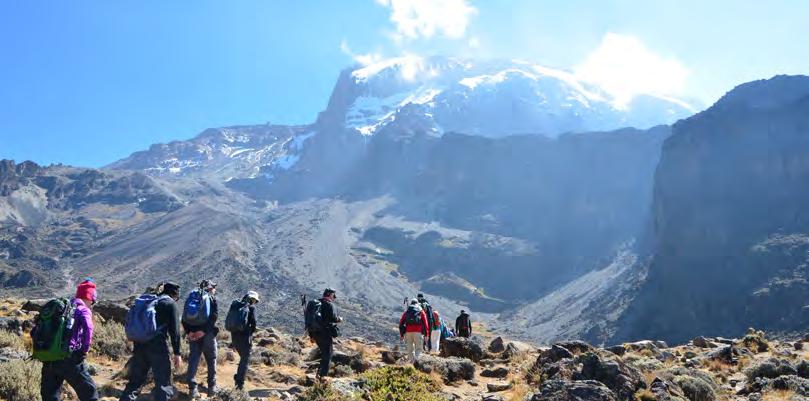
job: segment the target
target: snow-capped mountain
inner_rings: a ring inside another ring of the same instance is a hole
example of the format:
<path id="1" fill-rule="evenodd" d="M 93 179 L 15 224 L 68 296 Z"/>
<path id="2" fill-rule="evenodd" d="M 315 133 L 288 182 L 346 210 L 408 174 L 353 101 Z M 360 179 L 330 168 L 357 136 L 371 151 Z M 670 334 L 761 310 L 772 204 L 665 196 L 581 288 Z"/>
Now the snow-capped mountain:
<path id="1" fill-rule="evenodd" d="M 309 127 L 296 127 L 269 125 L 258 125 L 254 126 L 238 126 L 210 129 L 206 130 L 193 139 L 185 141 L 174 141 L 167 144 L 155 144 L 145 151 L 139 151 L 106 167 L 112 169 L 137 169 L 156 176 L 182 176 L 197 177 L 204 176 L 221 178 L 225 181 L 235 178 L 250 178 L 274 169 L 289 169 L 297 162 L 304 143 L 315 134 Z"/>
<path id="2" fill-rule="evenodd" d="M 416 115 L 429 134 L 441 135 L 445 132 L 456 132 L 493 137 L 524 133 L 541 134 L 551 137 L 567 132 L 601 131 L 629 127 L 643 128 L 670 123 L 693 114 L 693 109 L 683 101 L 649 94 L 636 97 L 629 104 L 621 104 L 599 87 L 579 81 L 572 73 L 519 61 L 473 62 L 439 57 L 425 58 L 412 56 L 393 59 L 345 71 L 336 86 L 328 111 L 337 121 L 341 115 L 345 127 L 364 135 L 372 135 L 406 113 L 411 120 Z"/>
<path id="3" fill-rule="evenodd" d="M 312 163 L 297 164 L 307 151 L 321 165 L 323 160 L 346 159 L 365 143 L 363 139 L 384 131 L 398 138 L 421 134 L 438 137 L 448 131 L 488 137 L 499 137 L 515 134 L 538 134 L 553 138 L 567 132 L 607 131 L 625 127 L 645 128 L 670 123 L 693 114 L 691 107 L 680 100 L 649 95 L 638 96 L 628 104 L 621 104 L 599 87 L 579 81 L 572 73 L 519 61 L 500 61 L 478 62 L 441 57 L 426 58 L 407 56 L 344 70 L 337 81 L 327 108 L 313 124 L 305 126 L 258 125 L 208 129 L 191 140 L 152 145 L 148 150 L 138 152 L 107 167 L 114 169 L 137 169 L 155 176 L 214 177 L 225 181 L 263 176 L 272 180 L 288 170 L 305 170 L 313 168 Z M 303 150 L 315 143 L 316 150 Z M 321 134 L 317 140 L 311 140 L 317 131 Z"/>

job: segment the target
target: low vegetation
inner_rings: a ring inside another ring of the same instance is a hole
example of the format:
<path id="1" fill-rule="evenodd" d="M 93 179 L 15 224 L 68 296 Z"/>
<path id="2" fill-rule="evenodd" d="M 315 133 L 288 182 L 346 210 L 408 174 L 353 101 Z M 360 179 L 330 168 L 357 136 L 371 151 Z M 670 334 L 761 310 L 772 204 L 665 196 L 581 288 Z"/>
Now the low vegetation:
<path id="1" fill-rule="evenodd" d="M 116 361 L 127 358 L 131 351 L 128 345 L 124 328 L 120 323 L 110 321 L 94 325 L 94 329 L 93 341 L 91 350 L 94 355 L 102 355 Z"/>
<path id="2" fill-rule="evenodd" d="M 34 361 L 28 361 L 16 360 L 14 361 L 0 363 L 0 399 L 12 401 L 41 401 L 39 391 L 41 373 L 41 363 Z"/>
<path id="3" fill-rule="evenodd" d="M 300 401 L 355 401 L 350 397 L 342 394 L 333 389 L 332 387 L 327 384 L 318 383 L 308 388 L 304 393 L 302 393 L 298 399 Z"/>
<path id="4" fill-rule="evenodd" d="M 17 350 L 26 350 L 25 343 L 22 337 L 14 333 L 4 330 L 0 330 L 0 348 L 9 348 Z"/>
<path id="5" fill-rule="evenodd" d="M 443 400 L 435 394 L 443 388 L 440 381 L 426 374 L 419 372 L 412 367 L 389 366 L 369 371 L 363 377 L 367 384 L 371 401 L 408 401 L 412 400 L 429 401 Z"/>

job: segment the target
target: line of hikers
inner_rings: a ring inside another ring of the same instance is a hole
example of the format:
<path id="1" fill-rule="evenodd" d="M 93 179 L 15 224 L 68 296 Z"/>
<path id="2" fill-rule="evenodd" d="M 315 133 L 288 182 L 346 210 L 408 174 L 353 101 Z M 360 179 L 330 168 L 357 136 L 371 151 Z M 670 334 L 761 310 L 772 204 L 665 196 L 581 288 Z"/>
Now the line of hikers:
<path id="1" fill-rule="evenodd" d="M 127 339 L 133 343 L 133 351 L 129 363 L 128 382 L 120 397 L 119 401 L 135 401 L 151 370 L 155 385 L 152 394 L 154 401 L 167 401 L 173 397 L 172 370 L 179 372 L 182 366 L 180 326 L 189 342 L 187 382 L 192 399 L 199 396 L 196 374 L 201 358 L 205 358 L 207 366 L 207 393 L 210 398 L 217 390 L 216 375 L 217 343 L 219 311 L 216 296 L 216 283 L 205 279 L 187 297 L 181 312 L 178 306 L 181 292 L 178 284 L 166 282 L 136 298 L 125 319 L 124 329 Z M 32 358 L 42 362 L 40 393 L 43 401 L 59 401 L 62 383 L 67 382 L 75 391 L 80 401 L 97 401 L 100 397 L 85 360 L 91 346 L 94 328 L 91 308 L 97 301 L 97 288 L 92 279 L 85 279 L 78 286 L 72 299 L 59 298 L 48 301 L 41 309 L 31 333 L 32 341 Z M 456 335 L 420 293 L 408 306 L 400 320 L 400 334 L 413 361 L 419 356 L 422 349 L 439 351 L 441 340 Z M 321 298 L 307 302 L 303 295 L 305 330 L 320 351 L 321 358 L 316 377 L 321 381 L 327 376 L 333 352 L 334 339 L 340 335 L 338 324 L 343 322 L 334 303 L 338 297 L 335 290 L 327 287 Z M 257 329 L 255 305 L 261 301 L 257 292 L 249 291 L 241 298 L 232 302 L 225 319 L 225 329 L 231 333 L 231 347 L 235 349 L 240 358 L 234 381 L 237 389 L 243 389 L 251 352 L 253 336 Z M 456 320 L 457 335 L 468 338 L 472 333 L 471 318 L 464 310 Z"/>
<path id="2" fill-rule="evenodd" d="M 406 353 L 413 363 L 419 357 L 422 351 L 440 353 L 440 347 L 445 339 L 457 336 L 469 338 L 472 334 L 472 324 L 470 315 L 463 309 L 455 322 L 455 331 L 448 326 L 437 310 L 433 308 L 421 292 L 417 297 L 408 302 L 405 298 L 406 309 L 399 320 L 399 335 L 405 345 Z"/>
<path id="3" fill-rule="evenodd" d="M 204 279 L 187 297 L 181 314 L 177 304 L 180 298 L 180 286 L 171 282 L 162 283 L 152 290 L 138 297 L 127 313 L 124 326 L 127 339 L 133 343 L 133 351 L 129 363 L 128 382 L 120 397 L 120 401 L 133 401 L 137 399 L 140 388 L 145 385 L 150 369 L 156 385 L 152 393 L 154 401 L 165 401 L 175 396 L 172 381 L 172 363 L 176 373 L 182 367 L 180 326 L 182 326 L 189 344 L 187 382 L 191 396 L 195 398 L 199 396 L 196 374 L 200 359 L 204 356 L 208 368 L 207 392 L 210 397 L 217 391 L 216 379 L 217 337 L 219 330 L 216 324 L 219 317 L 215 282 Z M 42 307 L 31 332 L 32 342 L 32 358 L 42 362 L 40 393 L 43 401 L 59 401 L 62 383 L 66 382 L 75 390 L 80 401 L 97 401 L 100 397 L 85 360 L 91 346 L 94 328 L 91 307 L 97 300 L 97 288 L 92 279 L 86 279 L 78 285 L 75 296 L 70 299 L 59 298 L 51 300 Z M 243 388 L 252 346 L 252 337 L 256 330 L 256 315 L 255 306 L 260 300 L 258 292 L 249 291 L 240 299 L 232 302 L 225 320 L 225 327 L 231 334 L 232 346 L 241 358 L 234 379 L 237 388 Z"/>

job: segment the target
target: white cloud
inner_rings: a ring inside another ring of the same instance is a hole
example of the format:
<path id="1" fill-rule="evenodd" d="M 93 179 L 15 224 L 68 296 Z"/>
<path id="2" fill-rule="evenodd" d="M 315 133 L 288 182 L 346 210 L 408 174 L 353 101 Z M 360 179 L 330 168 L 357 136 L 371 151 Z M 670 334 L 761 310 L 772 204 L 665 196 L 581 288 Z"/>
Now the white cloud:
<path id="1" fill-rule="evenodd" d="M 377 53 L 372 53 L 358 54 L 354 53 L 350 47 L 345 39 L 342 39 L 340 45 L 340 50 L 345 54 L 351 57 L 353 60 L 361 65 L 366 66 L 378 62 L 382 60 L 381 54 Z"/>
<path id="2" fill-rule="evenodd" d="M 607 33 L 602 40 L 600 46 L 587 57 L 584 62 L 574 67 L 574 72 L 579 79 L 599 85 L 613 96 L 617 105 L 626 105 L 634 97 L 641 94 L 651 94 L 661 96 L 674 96 L 682 94 L 689 71 L 677 59 L 664 57 L 649 50 L 642 41 L 633 36 L 611 33 Z"/>
<path id="3" fill-rule="evenodd" d="M 396 27 L 395 41 L 405 39 L 430 38 L 437 35 L 441 35 L 456 39 L 464 37 L 470 18 L 477 13 L 477 9 L 469 4 L 467 0 L 375 0 L 380 4 L 391 9 L 390 19 Z"/>

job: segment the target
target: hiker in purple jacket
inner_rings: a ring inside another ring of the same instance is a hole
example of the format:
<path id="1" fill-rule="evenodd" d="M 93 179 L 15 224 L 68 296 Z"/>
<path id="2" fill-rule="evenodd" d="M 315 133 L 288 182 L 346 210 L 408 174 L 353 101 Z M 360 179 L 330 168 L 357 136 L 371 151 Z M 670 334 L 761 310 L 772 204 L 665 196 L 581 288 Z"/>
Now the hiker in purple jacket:
<path id="1" fill-rule="evenodd" d="M 92 313 L 89 307 L 97 300 L 96 286 L 89 278 L 78 285 L 75 298 L 70 301 L 74 309 L 72 332 L 69 344 L 71 353 L 69 357 L 60 361 L 44 362 L 42 368 L 42 378 L 40 392 L 43 401 L 59 401 L 62 384 L 66 381 L 76 392 L 80 401 L 97 401 L 99 397 L 97 391 L 95 383 L 90 375 L 85 360 L 91 346 L 93 331 Z"/>

